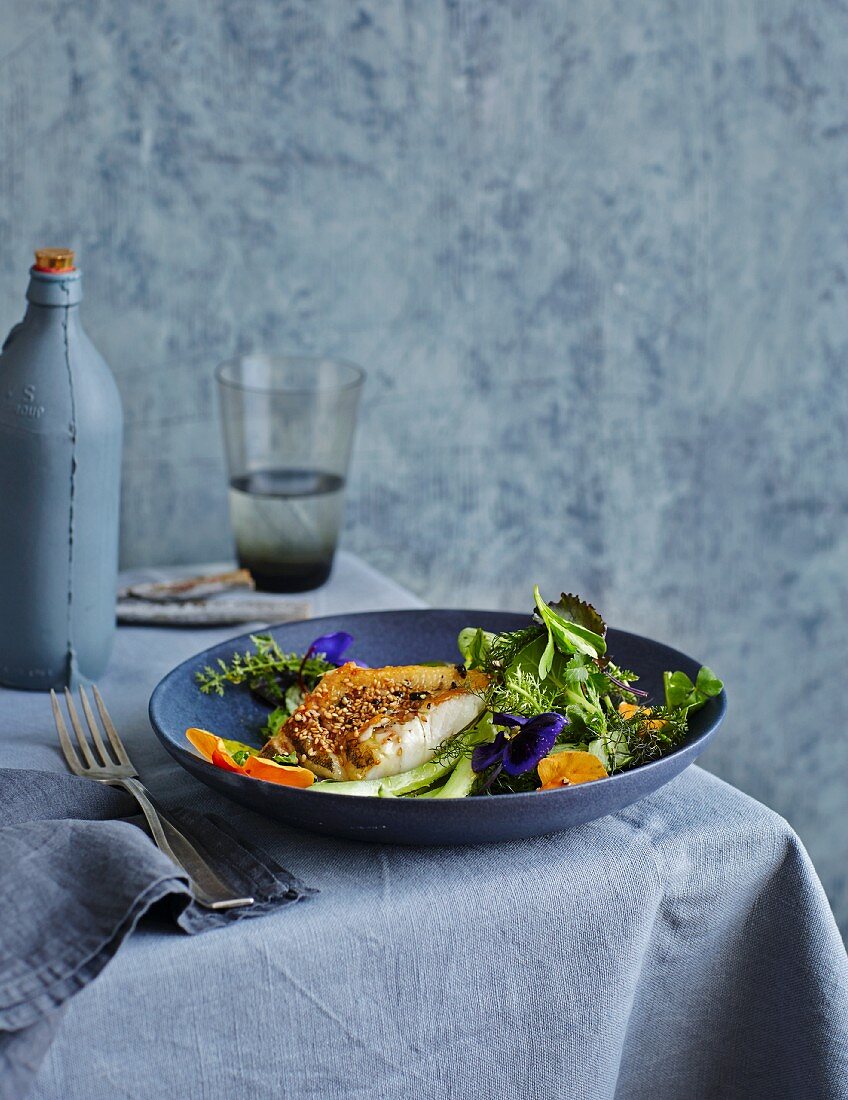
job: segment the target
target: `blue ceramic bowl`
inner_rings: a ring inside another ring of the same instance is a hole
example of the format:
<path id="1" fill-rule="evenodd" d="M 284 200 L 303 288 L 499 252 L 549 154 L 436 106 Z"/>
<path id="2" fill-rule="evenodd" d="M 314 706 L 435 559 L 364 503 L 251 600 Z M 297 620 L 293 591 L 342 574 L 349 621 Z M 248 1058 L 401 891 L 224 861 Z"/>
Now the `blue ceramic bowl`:
<path id="1" fill-rule="evenodd" d="M 447 844 L 493 842 L 550 833 L 612 813 L 661 787 L 694 761 L 714 736 L 727 708 L 724 692 L 691 717 L 689 737 L 681 747 L 667 756 L 611 778 L 552 791 L 445 800 L 359 797 L 289 788 L 226 772 L 200 758 L 185 739 L 185 730 L 192 726 L 208 729 L 223 737 L 254 743 L 268 712 L 244 687 L 229 688 L 224 697 L 201 694 L 194 675 L 206 665 L 250 647 L 248 634 L 215 646 L 181 664 L 162 680 L 151 697 L 149 714 L 155 732 L 174 759 L 201 781 L 256 812 L 311 831 L 353 839 L 404 844 Z M 348 655 L 372 666 L 458 659 L 456 639 L 461 628 L 474 624 L 495 632 L 526 627 L 527 615 L 451 610 L 417 610 L 336 616 L 270 628 L 284 651 L 303 652 L 317 635 L 347 629 L 356 640 Z M 610 629 L 607 639 L 609 651 L 616 663 L 639 673 L 639 685 L 661 700 L 663 670 L 682 670 L 694 679 L 700 664 L 674 649 L 630 633 Z"/>

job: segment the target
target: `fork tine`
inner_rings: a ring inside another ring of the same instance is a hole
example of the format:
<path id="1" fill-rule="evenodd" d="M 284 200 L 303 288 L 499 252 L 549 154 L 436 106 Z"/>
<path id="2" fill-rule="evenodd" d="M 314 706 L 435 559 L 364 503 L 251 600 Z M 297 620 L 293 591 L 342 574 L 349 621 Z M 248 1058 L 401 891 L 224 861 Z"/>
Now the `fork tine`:
<path id="1" fill-rule="evenodd" d="M 69 735 L 59 704 L 55 691 L 51 689 L 50 694 L 54 720 L 63 754 L 70 769 L 75 773 L 83 772 L 83 767 L 70 739 Z"/>
<path id="2" fill-rule="evenodd" d="M 115 752 L 121 764 L 131 767 L 133 766 L 120 739 L 103 700 L 96 685 L 91 685 L 99 713 L 111 745 Z"/>
<path id="3" fill-rule="evenodd" d="M 88 767 L 93 768 L 98 766 L 89 747 L 85 732 L 81 724 L 74 705 L 73 698 L 67 686 L 64 691 L 69 716 L 76 735 L 77 742 Z"/>
<path id="4" fill-rule="evenodd" d="M 79 690 L 80 699 L 89 729 L 96 748 L 105 766 L 110 767 L 114 766 L 114 762 L 107 752 L 106 747 L 102 739 L 97 722 L 91 709 L 87 696 L 81 684 Z"/>

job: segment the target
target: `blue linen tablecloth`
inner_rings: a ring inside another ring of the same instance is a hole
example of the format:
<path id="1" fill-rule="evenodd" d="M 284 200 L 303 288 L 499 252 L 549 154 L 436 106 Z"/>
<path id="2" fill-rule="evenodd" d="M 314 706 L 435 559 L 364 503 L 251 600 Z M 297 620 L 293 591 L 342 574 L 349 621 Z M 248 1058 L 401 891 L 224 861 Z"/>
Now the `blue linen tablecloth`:
<path id="1" fill-rule="evenodd" d="M 121 628 L 103 692 L 145 780 L 160 797 L 224 816 L 321 893 L 313 902 L 194 938 L 142 925 L 97 980 L 70 1002 L 56 1040 L 40 1071 L 29 1100 L 150 1100 L 163 1097 L 232 1098 L 468 1097 L 683 1098 L 848 1098 L 848 962 L 820 884 L 800 842 L 780 817 L 696 767 L 628 810 L 563 834 L 489 847 L 397 849 L 310 836 L 257 817 L 201 786 L 174 764 L 149 731 L 145 706 L 154 684 L 174 663 L 236 631 Z M 0 767 L 62 768 L 45 696 L 0 691 Z M 347 556 L 322 598 L 322 610 L 416 605 L 412 598 Z M 724 736 L 741 736 L 731 717 Z"/>

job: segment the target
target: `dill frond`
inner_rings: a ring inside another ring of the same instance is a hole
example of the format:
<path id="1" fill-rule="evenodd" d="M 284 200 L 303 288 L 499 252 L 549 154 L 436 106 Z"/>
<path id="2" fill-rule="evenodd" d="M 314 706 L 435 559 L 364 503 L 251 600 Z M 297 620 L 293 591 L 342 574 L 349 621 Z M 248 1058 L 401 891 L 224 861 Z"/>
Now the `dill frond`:
<path id="1" fill-rule="evenodd" d="M 631 769 L 663 756 L 679 747 L 686 738 L 688 727 L 686 713 L 664 707 L 652 707 L 649 711 L 626 718 L 616 712 L 607 716 L 607 733 L 606 738 L 612 764 L 611 773 Z"/>
<path id="2" fill-rule="evenodd" d="M 463 731 L 453 736 L 441 744 L 431 760 L 434 765 L 454 765 L 463 757 L 471 755 L 476 744 L 469 735 L 474 729 Z"/>

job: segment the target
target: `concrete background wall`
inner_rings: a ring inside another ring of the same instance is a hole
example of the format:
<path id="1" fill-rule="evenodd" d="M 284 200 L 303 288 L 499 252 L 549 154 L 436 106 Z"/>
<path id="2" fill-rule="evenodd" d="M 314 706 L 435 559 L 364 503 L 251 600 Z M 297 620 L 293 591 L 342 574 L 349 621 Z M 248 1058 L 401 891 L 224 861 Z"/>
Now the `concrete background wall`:
<path id="1" fill-rule="evenodd" d="M 848 929 L 847 741 L 842 694 L 846 655 L 848 350 L 848 11 L 834 0 L 572 0 L 568 2 L 180 0 L 133 4 L 0 1 L 0 319 L 5 329 L 19 316 L 32 247 L 43 242 L 75 245 L 86 274 L 85 324 L 117 374 L 127 414 L 122 547 L 125 564 L 220 558 L 230 547 L 211 371 L 217 360 L 250 347 L 346 354 L 371 372 L 350 489 L 345 543 L 434 603 L 525 608 L 533 581 L 552 594 L 567 586 L 592 598 L 616 625 L 664 638 L 708 661 L 728 682 L 732 714 L 706 765 L 790 818 L 809 847 L 844 927 Z"/>

